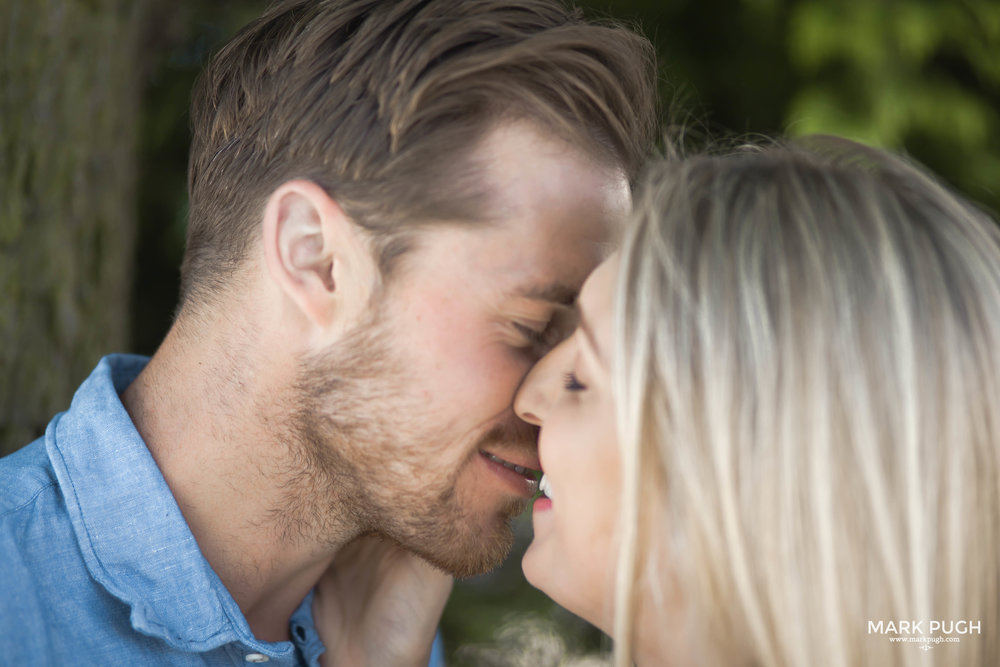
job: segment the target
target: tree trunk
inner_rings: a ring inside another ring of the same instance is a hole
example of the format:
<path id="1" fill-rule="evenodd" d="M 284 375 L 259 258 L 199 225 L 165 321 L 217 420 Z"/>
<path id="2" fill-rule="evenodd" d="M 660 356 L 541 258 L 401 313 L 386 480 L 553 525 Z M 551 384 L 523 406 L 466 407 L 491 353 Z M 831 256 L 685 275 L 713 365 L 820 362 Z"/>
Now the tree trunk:
<path id="1" fill-rule="evenodd" d="M 128 340 L 128 311 L 136 220 L 135 185 L 141 71 L 138 66 L 143 22 L 148 0 L 0 0 L 0 454 L 12 451 L 40 435 L 53 415 L 67 407 L 74 391 L 105 352 L 123 348 Z"/>

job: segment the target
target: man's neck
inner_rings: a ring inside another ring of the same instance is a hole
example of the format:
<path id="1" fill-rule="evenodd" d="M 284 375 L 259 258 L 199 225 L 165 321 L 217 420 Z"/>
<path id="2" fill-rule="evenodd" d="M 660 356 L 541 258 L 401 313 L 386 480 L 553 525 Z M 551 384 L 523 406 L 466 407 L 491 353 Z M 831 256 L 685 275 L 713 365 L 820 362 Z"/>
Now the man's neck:
<path id="1" fill-rule="evenodd" d="M 219 355 L 210 340 L 180 342 L 172 331 L 148 366 L 122 395 L 122 402 L 157 463 L 205 557 L 245 615 L 256 638 L 268 641 L 288 640 L 291 615 L 328 566 L 339 547 L 355 536 L 347 525 L 338 535 L 310 536 L 287 530 L 288 517 L 279 510 L 287 506 L 288 491 L 273 471 L 287 469 L 288 444 L 266 426 L 282 417 L 267 413 L 285 381 L 261 368 L 252 373 L 223 366 L 235 356 L 230 346 Z M 248 353 L 238 358 L 262 358 Z"/>

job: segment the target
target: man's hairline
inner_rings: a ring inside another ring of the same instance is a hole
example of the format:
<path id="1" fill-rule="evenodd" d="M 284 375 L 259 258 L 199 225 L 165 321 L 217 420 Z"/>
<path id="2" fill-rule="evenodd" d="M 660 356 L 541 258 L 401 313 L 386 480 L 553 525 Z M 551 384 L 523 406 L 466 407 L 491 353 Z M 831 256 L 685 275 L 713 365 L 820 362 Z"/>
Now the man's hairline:
<path id="1" fill-rule="evenodd" d="M 489 160 L 480 160 L 491 138 L 503 130 L 515 127 L 524 128 L 551 146 L 563 151 L 572 159 L 624 180 L 631 187 L 631 181 L 625 161 L 611 149 L 598 140 L 579 145 L 575 143 L 562 132 L 557 131 L 550 123 L 529 112 L 513 106 L 496 115 L 491 122 L 485 124 L 481 135 L 460 159 L 471 167 L 478 162 L 485 165 Z M 416 242 L 413 247 L 408 247 L 394 258 L 400 264 L 405 264 L 427 231 L 443 227 L 466 228 L 498 227 L 506 222 L 508 216 L 487 214 L 471 219 L 430 218 L 423 220 L 414 220 L 391 231 L 381 232 L 368 229 L 349 216 L 350 222 L 369 239 L 368 249 L 373 255 L 381 239 L 391 239 L 405 236 Z M 379 268 L 379 277 L 386 284 L 392 282 L 399 269 L 395 260 L 388 273 Z M 499 194 L 488 188 L 489 194 L 483 197 L 482 209 L 489 210 Z M 576 296 L 568 303 L 557 300 L 551 302 L 571 306 Z M 488 174 L 488 166 L 483 171 L 483 175 Z"/>
<path id="2" fill-rule="evenodd" d="M 352 229 L 363 236 L 365 249 L 377 267 L 376 292 L 383 292 L 396 282 L 399 274 L 407 270 L 407 265 L 427 232 L 437 228 L 452 227 L 456 228 L 495 227 L 504 224 L 506 216 L 483 215 L 475 218 L 411 220 L 390 231 L 379 231 L 367 228 L 344 210 Z M 571 158 L 607 173 L 622 177 L 626 182 L 630 180 L 625 162 L 598 139 L 579 145 L 537 115 L 513 105 L 494 115 L 490 122 L 485 123 L 482 133 L 459 160 L 473 165 L 483 153 L 490 139 L 499 132 L 512 127 L 521 127 L 557 149 L 566 151 Z M 316 177 L 304 175 L 289 175 L 271 189 L 263 199 L 264 205 L 280 187 L 291 180 L 306 180 L 322 188 L 336 205 L 340 206 L 336 196 L 328 191 Z M 194 304 L 190 298 L 183 298 L 176 308 L 177 317 L 190 305 L 197 311 L 203 306 L 211 307 L 215 296 L 223 295 L 210 289 Z M 383 266 L 380 248 L 394 240 L 406 237 L 406 247 Z M 535 300 L 563 305 L 574 305 L 576 289 L 572 300 L 539 298 Z M 252 251 L 244 257 L 235 273 L 251 267 Z M 497 194 L 491 192 L 483 198 L 483 209 L 490 209 L 489 203 Z M 258 232 L 251 244 L 258 246 L 258 253 L 263 242 L 262 234 Z M 263 206 L 258 215 L 257 226 L 263 225 Z"/>

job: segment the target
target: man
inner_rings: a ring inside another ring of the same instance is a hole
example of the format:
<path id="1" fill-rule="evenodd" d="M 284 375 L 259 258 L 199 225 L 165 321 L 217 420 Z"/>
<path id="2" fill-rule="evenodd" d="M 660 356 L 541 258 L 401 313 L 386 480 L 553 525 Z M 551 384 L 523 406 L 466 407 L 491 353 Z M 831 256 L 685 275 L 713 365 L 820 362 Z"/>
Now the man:
<path id="1" fill-rule="evenodd" d="M 533 432 L 512 414 L 512 394 L 534 360 L 558 335 L 558 321 L 629 206 L 629 184 L 651 139 L 654 91 L 649 45 L 629 30 L 591 25 L 547 0 L 318 1 L 278 3 L 215 56 L 196 86 L 192 107 L 189 229 L 176 322 L 152 360 L 118 354 L 104 359 L 41 439 L 0 463 L 0 656 L 9 664 L 414 664 L 425 659 L 453 577 L 484 572 L 500 563 L 512 543 L 509 522 L 533 491 L 530 474 L 538 466 Z"/>

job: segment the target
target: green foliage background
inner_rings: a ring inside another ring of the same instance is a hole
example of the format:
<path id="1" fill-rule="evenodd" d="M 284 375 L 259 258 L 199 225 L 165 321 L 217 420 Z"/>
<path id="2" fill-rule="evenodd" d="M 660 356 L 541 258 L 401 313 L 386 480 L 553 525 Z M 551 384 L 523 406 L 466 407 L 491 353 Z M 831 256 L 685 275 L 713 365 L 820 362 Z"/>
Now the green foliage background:
<path id="1" fill-rule="evenodd" d="M 683 124 L 694 143 L 727 133 L 839 134 L 911 154 L 964 193 L 996 212 L 1000 201 L 1000 3 L 987 0 L 611 0 L 579 3 L 587 13 L 634 23 L 654 41 L 660 57 L 662 101 L 674 124 Z M 134 351 L 151 353 L 167 328 L 176 296 L 177 271 L 184 238 L 187 100 L 193 78 L 209 53 L 264 7 L 263 1 L 219 0 L 209 3 L 182 0 L 162 6 L 143 107 L 138 244 L 132 329 Z M 453 664 L 483 662 L 456 648 L 471 643 L 491 642 L 510 615 L 536 614 L 574 651 L 593 651 L 605 643 L 600 634 L 523 583 L 517 552 L 501 571 L 458 585 L 441 624 Z M 525 518 L 518 522 L 520 550 L 529 538 L 530 523 Z"/>

